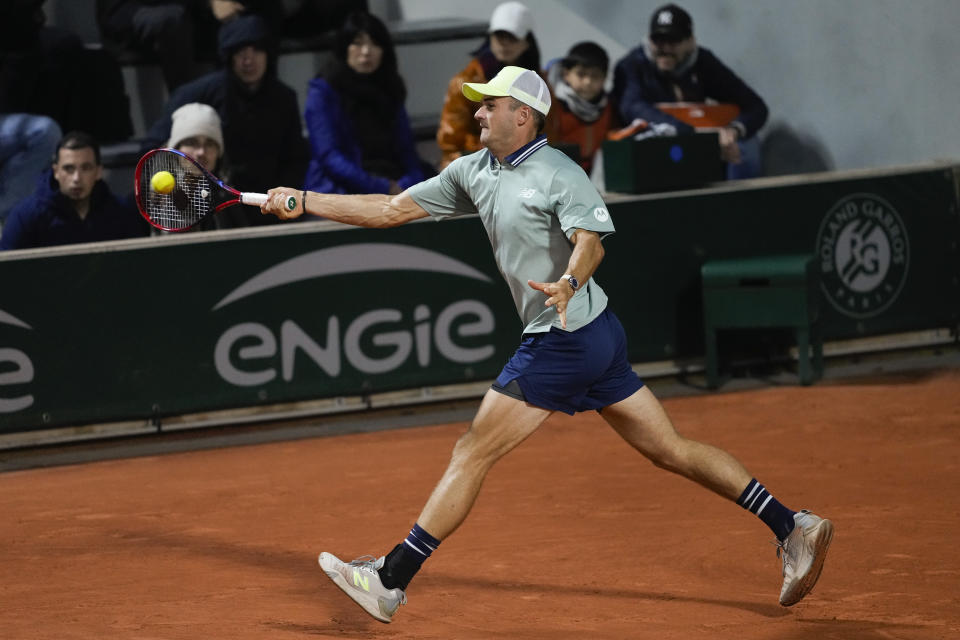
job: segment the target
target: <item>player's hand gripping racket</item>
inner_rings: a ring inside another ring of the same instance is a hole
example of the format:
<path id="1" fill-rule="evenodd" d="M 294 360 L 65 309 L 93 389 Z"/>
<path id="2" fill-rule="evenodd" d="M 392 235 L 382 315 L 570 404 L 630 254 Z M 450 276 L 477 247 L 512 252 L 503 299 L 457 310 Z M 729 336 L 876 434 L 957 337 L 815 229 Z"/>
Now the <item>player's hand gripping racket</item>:
<path id="1" fill-rule="evenodd" d="M 135 198 L 140 212 L 152 226 L 165 231 L 185 231 L 196 225 L 209 215 L 230 206 L 241 203 L 259 207 L 267 201 L 268 195 L 259 193 L 241 192 L 226 184 L 201 166 L 198 162 L 186 154 L 175 149 L 156 149 L 148 152 L 140 159 L 135 172 Z M 297 206 L 296 198 L 291 197 L 285 205 L 292 212 Z"/>

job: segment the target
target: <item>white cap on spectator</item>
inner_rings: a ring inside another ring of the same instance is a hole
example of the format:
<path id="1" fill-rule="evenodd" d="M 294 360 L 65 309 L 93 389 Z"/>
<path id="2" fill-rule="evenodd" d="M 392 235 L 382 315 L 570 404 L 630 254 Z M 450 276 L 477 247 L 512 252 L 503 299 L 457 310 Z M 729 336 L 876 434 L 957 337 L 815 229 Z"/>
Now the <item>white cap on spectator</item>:
<path id="1" fill-rule="evenodd" d="M 532 30 L 533 26 L 532 16 L 528 8 L 520 2 L 511 1 L 502 3 L 496 7 L 491 17 L 488 33 L 493 33 L 497 31 L 505 31 L 510 33 L 518 39 L 525 39 Z"/>
<path id="2" fill-rule="evenodd" d="M 183 140 L 200 135 L 205 136 L 217 142 L 222 154 L 224 147 L 220 117 L 214 108 L 209 105 L 195 102 L 183 105 L 173 112 L 171 131 L 167 146 L 175 149 Z"/>

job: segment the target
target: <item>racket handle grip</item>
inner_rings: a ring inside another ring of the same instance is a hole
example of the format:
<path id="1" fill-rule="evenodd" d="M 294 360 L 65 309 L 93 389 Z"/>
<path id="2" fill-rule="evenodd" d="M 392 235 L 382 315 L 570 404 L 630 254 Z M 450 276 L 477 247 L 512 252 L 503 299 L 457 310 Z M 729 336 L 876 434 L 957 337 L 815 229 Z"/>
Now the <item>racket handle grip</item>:
<path id="1" fill-rule="evenodd" d="M 268 198 L 267 194 L 248 192 L 243 192 L 240 196 L 240 201 L 244 204 L 256 206 L 261 206 L 267 202 Z"/>

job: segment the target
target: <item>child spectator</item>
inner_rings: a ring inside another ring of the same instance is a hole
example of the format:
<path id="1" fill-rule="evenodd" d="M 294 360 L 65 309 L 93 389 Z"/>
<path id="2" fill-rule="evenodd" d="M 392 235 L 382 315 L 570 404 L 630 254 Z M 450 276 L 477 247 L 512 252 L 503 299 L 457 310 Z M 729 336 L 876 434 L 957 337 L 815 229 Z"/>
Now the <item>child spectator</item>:
<path id="1" fill-rule="evenodd" d="M 608 131 L 615 127 L 615 111 L 604 88 L 609 65 L 609 58 L 603 48 L 592 42 L 581 42 L 571 48 L 565 58 L 549 68 L 548 79 L 554 91 L 556 111 L 552 120 L 548 122 L 547 133 L 550 143 L 559 146 L 566 144 L 576 145 L 579 149 L 579 164 L 589 175 L 592 169 L 595 156 L 600 149 Z"/>

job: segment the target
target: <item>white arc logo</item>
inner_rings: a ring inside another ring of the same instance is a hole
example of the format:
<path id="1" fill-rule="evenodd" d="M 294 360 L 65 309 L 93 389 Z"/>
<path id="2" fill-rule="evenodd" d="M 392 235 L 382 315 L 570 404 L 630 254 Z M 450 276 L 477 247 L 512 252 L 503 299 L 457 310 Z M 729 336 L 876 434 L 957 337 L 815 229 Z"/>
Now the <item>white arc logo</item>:
<path id="1" fill-rule="evenodd" d="M 326 276 L 376 271 L 414 270 L 457 275 L 491 283 L 489 277 L 469 265 L 434 251 L 404 245 L 385 243 L 362 243 L 317 250 L 291 259 L 276 265 L 249 279 L 226 296 L 212 308 L 216 310 L 248 296 L 291 283 Z"/>

